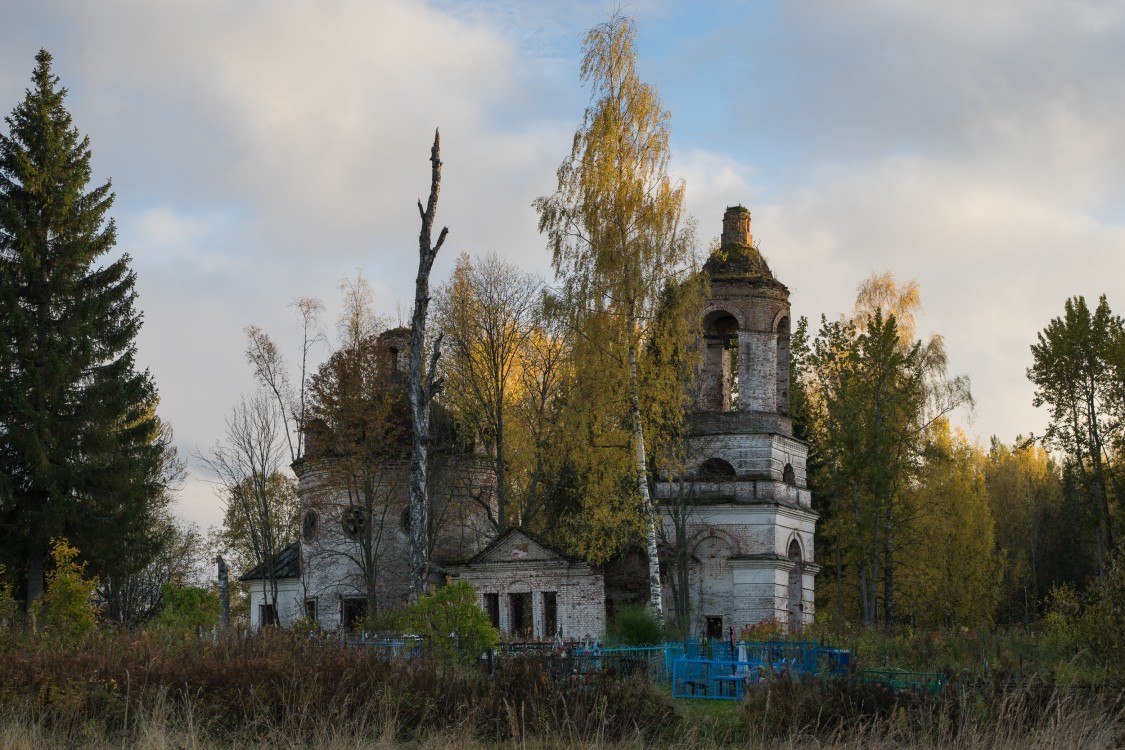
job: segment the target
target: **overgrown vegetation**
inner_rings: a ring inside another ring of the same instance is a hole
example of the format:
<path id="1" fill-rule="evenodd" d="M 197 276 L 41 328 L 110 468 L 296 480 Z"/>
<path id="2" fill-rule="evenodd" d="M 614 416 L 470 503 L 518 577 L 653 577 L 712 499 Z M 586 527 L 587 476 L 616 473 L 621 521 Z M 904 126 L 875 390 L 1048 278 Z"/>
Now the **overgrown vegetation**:
<path id="1" fill-rule="evenodd" d="M 855 747 L 1116 747 L 1125 736 L 1120 689 L 1081 690 L 1040 680 L 1013 686 L 1003 679 L 956 681 L 939 695 L 892 694 L 881 688 L 853 682 L 776 682 L 759 687 L 745 703 L 672 702 L 665 689 L 640 681 L 597 675 L 572 675 L 553 680 L 543 656 L 500 657 L 489 663 L 458 665 L 429 657 L 390 662 L 375 650 L 297 637 L 271 629 L 252 638 L 188 639 L 164 637 L 165 631 L 97 632 L 79 644 L 49 644 L 31 637 L 0 651 L 0 746 L 33 747 L 189 746 L 194 747 L 393 747 L 405 742 L 414 747 L 640 747 Z"/>
<path id="2" fill-rule="evenodd" d="M 629 646 L 634 646 L 658 644 L 664 641 L 664 629 L 662 623 L 654 616 L 649 608 L 642 605 L 624 605 L 617 612 L 609 624 L 607 635 L 609 641 L 618 644 Z"/>
<path id="3" fill-rule="evenodd" d="M 475 591 L 468 582 L 452 583 L 429 595 L 422 596 L 417 603 L 408 607 L 404 617 L 406 625 L 415 633 L 421 634 L 431 654 L 448 661 L 461 662 L 472 660 L 499 642 L 499 634 L 490 624 L 487 617 L 477 604 Z"/>
<path id="4" fill-rule="evenodd" d="M 356 732 L 377 737 L 386 732 L 401 740 L 423 737 L 437 731 L 455 731 L 480 740 L 497 741 L 564 732 L 578 738 L 616 740 L 638 736 L 656 740 L 676 730 L 679 722 L 667 695 L 642 683 L 595 677 L 579 682 L 550 682 L 541 658 L 522 656 L 494 660 L 492 675 L 482 667 L 459 667 L 429 656 L 408 661 L 386 661 L 379 651 L 295 637 L 273 630 L 248 639 L 189 640 L 163 638 L 160 632 L 143 631 L 134 633 L 98 633 L 79 646 L 47 647 L 33 639 L 0 654 L 5 667 L 0 674 L 0 716 L 54 733 L 135 738 L 144 720 L 154 714 L 189 722 L 202 737 L 227 744 L 235 738 L 287 737 L 287 742 L 314 743 L 326 733 Z"/>
<path id="5" fill-rule="evenodd" d="M 70 642 L 79 641 L 97 627 L 97 612 L 95 594 L 98 584 L 97 579 L 86 577 L 86 564 L 77 561 L 79 551 L 65 539 L 51 539 L 50 552 L 51 569 L 46 574 L 47 591 L 32 606 L 33 621 L 38 622 L 45 635 L 56 641 Z"/>

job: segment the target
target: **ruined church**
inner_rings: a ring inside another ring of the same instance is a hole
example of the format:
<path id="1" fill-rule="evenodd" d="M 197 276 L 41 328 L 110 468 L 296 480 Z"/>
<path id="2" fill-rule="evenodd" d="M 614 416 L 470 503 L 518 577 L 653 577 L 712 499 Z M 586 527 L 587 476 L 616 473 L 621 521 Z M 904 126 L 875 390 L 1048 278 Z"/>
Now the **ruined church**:
<path id="1" fill-rule="evenodd" d="M 674 601 L 686 602 L 692 634 L 720 637 L 768 618 L 795 632 L 814 619 L 814 534 L 817 517 L 806 482 L 807 445 L 793 436 L 789 394 L 789 352 L 791 321 L 788 289 L 775 277 L 752 240 L 749 209 L 739 206 L 725 209 L 720 246 L 703 265 L 711 285 L 701 321 L 703 360 L 693 411 L 688 416 L 687 472 L 658 482 L 655 489 L 664 538 L 685 545 L 687 571 L 674 591 L 670 561 L 661 559 L 666 619 L 674 616 Z M 608 609 L 621 601 L 622 571 L 592 566 L 517 528 L 492 539 L 489 515 L 493 512 L 491 480 L 470 448 L 454 439 L 437 452 L 432 556 L 435 582 L 453 579 L 470 581 L 493 625 L 511 637 L 572 640 L 603 637 Z M 301 617 L 318 620 L 326 630 L 353 627 L 365 617 L 372 581 L 383 607 L 400 602 L 406 596 L 409 538 L 406 466 L 392 462 L 370 477 L 381 498 L 376 519 L 325 480 L 328 463 L 312 459 L 296 467 L 302 508 L 301 540 L 279 554 L 273 568 L 281 574 L 276 605 L 270 605 L 261 567 L 241 577 L 250 583 L 252 628 L 273 620 L 285 626 Z M 391 331 L 380 340 L 387 367 L 398 371 L 405 337 L 402 331 Z M 640 569 L 633 588 L 647 589 L 647 575 Z M 370 562 L 377 554 L 378 576 L 372 576 Z"/>

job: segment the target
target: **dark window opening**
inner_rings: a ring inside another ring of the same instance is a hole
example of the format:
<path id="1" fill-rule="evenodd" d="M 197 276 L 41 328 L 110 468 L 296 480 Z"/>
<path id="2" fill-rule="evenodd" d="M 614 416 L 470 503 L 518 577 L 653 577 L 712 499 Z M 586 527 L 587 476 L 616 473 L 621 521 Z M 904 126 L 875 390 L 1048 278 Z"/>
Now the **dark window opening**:
<path id="1" fill-rule="evenodd" d="M 314 598 L 304 600 L 304 614 L 305 618 L 311 621 L 314 621 L 318 619 L 318 601 Z"/>
<path id="2" fill-rule="evenodd" d="M 706 634 L 708 638 L 717 639 L 721 639 L 724 637 L 723 628 L 723 620 L 722 616 L 709 616 L 705 618 L 706 628 Z"/>
<path id="3" fill-rule="evenodd" d="M 795 472 L 791 464 L 786 464 L 783 470 L 783 482 L 788 485 L 796 486 L 796 481 Z"/>
<path id="4" fill-rule="evenodd" d="M 510 626 L 510 632 L 514 635 L 525 638 L 531 637 L 533 625 L 531 592 L 509 594 Z"/>
<path id="5" fill-rule="evenodd" d="M 556 592 L 543 592 L 543 638 L 553 638 L 558 634 L 557 611 L 557 597 Z"/>
<path id="6" fill-rule="evenodd" d="M 736 471 L 730 463 L 720 458 L 711 458 L 706 461 L 700 466 L 699 473 L 699 479 L 702 481 L 714 482 L 727 481 L 732 481 L 736 479 Z"/>
<path id="7" fill-rule="evenodd" d="M 790 541 L 788 549 L 788 558 L 798 564 L 788 573 L 787 608 L 790 634 L 799 634 L 803 627 L 803 601 L 801 563 L 803 558 L 800 545 L 796 538 Z"/>
<path id="8" fill-rule="evenodd" d="M 276 625 L 278 623 L 276 607 L 272 604 L 266 604 L 264 603 L 259 605 L 259 618 L 260 626 Z"/>
<path id="9" fill-rule="evenodd" d="M 367 602 L 366 598 L 360 598 L 356 597 L 343 599 L 341 604 L 342 610 L 342 623 L 345 630 L 356 630 L 361 628 L 365 623 L 367 615 Z"/>
<path id="10" fill-rule="evenodd" d="M 791 335 L 790 330 L 790 321 L 788 317 L 784 317 L 778 322 L 777 331 L 777 361 L 776 408 L 779 413 L 790 414 L 789 382 L 790 354 Z"/>
<path id="11" fill-rule="evenodd" d="M 352 507 L 345 510 L 342 516 L 341 521 L 342 528 L 345 534 L 352 540 L 358 540 L 362 537 L 366 530 L 368 517 L 365 509 L 358 507 Z"/>
<path id="12" fill-rule="evenodd" d="M 490 624 L 494 629 L 500 630 L 499 594 L 495 593 L 486 593 L 483 595 L 484 601 L 484 608 Z"/>
<path id="13" fill-rule="evenodd" d="M 319 525 L 319 519 L 315 510 L 307 510 L 302 519 L 302 534 L 304 541 L 309 542 L 315 540 Z"/>

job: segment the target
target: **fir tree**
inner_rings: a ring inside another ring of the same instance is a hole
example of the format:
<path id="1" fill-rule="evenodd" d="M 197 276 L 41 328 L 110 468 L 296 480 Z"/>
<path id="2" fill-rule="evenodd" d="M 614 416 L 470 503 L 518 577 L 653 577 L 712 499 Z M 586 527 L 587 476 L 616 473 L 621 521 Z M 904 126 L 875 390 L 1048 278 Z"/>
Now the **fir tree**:
<path id="1" fill-rule="evenodd" d="M 89 140 L 80 135 L 63 105 L 67 91 L 52 72 L 49 52 L 39 51 L 30 90 L 6 119 L 8 135 L 0 135 L 0 480 L 0 558 L 23 576 L 29 603 L 42 593 L 50 538 L 64 536 L 77 545 L 94 573 L 121 572 L 119 562 L 148 544 L 145 531 L 152 506 L 161 496 L 161 470 L 166 444 L 157 438 L 156 393 L 149 373 L 135 370 L 135 341 L 141 322 L 128 255 L 97 265 L 115 244 L 115 225 L 107 215 L 114 199 L 109 182 L 88 190 L 91 173 Z"/>

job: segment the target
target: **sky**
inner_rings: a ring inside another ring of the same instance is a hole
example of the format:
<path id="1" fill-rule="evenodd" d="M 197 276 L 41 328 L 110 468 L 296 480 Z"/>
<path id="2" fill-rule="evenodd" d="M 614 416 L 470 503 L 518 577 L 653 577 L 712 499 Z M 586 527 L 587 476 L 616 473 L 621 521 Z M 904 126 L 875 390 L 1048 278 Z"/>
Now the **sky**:
<path id="1" fill-rule="evenodd" d="M 417 267 L 418 200 L 428 194 L 430 143 L 440 127 L 444 170 L 437 222 L 451 231 L 431 277 L 446 280 L 458 254 L 497 254 L 551 281 L 550 255 L 530 203 L 550 192 L 589 98 L 577 75 L 583 35 L 615 10 L 611 2 L 544 0 L 326 0 L 314 3 L 291 0 L 0 0 L 0 110 L 7 114 L 23 97 L 40 47 L 52 52 L 75 124 L 91 141 L 95 185 L 112 178 L 119 251 L 131 255 L 144 323 L 138 342 L 138 364 L 150 369 L 190 474 L 176 506 L 182 517 L 205 528 L 221 522 L 221 504 L 198 457 L 222 437 L 226 413 L 255 384 L 244 356 L 246 326 L 260 325 L 294 361 L 301 341 L 291 302 L 302 295 L 324 299 L 330 331 L 340 311 L 340 280 L 359 271 L 372 283 L 378 311 L 393 323 L 409 319 Z M 940 3 L 875 0 L 716 1 L 637 0 L 619 7 L 637 19 L 639 69 L 672 114 L 671 170 L 686 182 L 688 211 L 696 218 L 701 251 L 720 231 L 723 208 L 739 203 L 752 209 L 752 232 L 775 274 L 790 289 L 793 316 L 834 318 L 850 310 L 862 278 L 887 271 L 921 286 L 920 334 L 944 336 L 951 374 L 968 374 L 977 406 L 953 420 L 983 441 L 1044 432 L 1047 415 L 1032 405 L 1030 344 L 1072 295 L 1107 296 L 1112 309 L 1125 312 L 1125 4 L 1095 0 L 945 0 Z"/>

